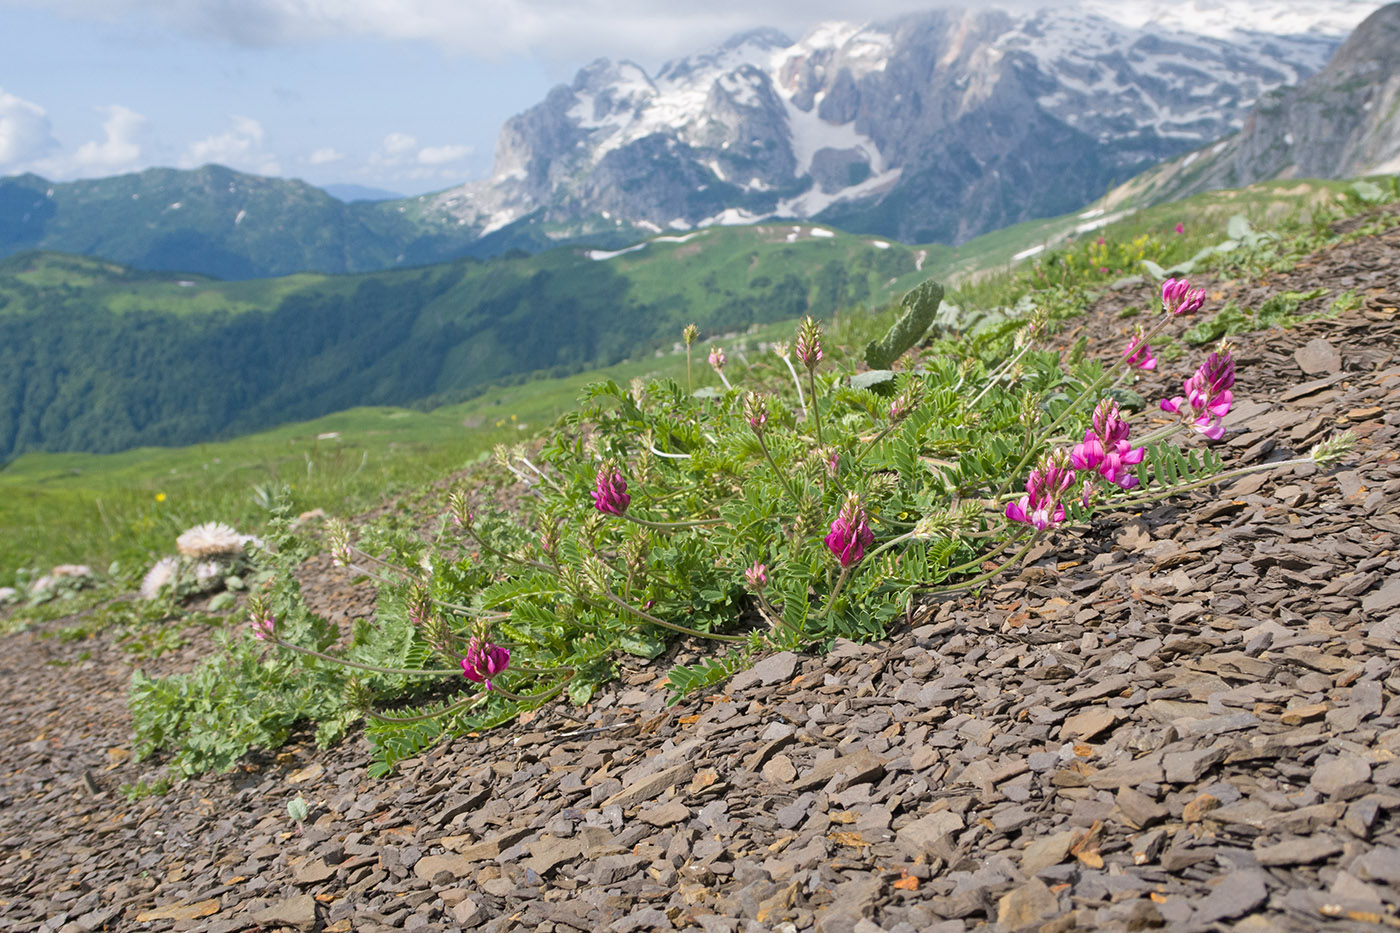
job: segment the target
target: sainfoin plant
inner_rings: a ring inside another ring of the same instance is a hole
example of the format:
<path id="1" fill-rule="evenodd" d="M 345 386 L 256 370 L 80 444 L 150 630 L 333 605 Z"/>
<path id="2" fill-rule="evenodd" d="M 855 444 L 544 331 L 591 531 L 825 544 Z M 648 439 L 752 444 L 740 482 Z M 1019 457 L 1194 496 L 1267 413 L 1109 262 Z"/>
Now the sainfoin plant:
<path id="1" fill-rule="evenodd" d="M 724 678 L 762 651 L 880 637 L 922 598 L 978 586 L 1016 568 L 1038 543 L 1082 532 L 1094 511 L 1130 509 L 1250 471 L 1338 461 L 1350 444 L 1345 435 L 1314 448 L 1308 457 L 1230 471 L 1205 444 L 1219 439 L 1234 396 L 1235 365 L 1229 347 L 1219 347 L 1184 382 L 1182 394 L 1135 412 L 1125 407 L 1122 389 L 1147 368 L 1149 340 L 1205 304 L 1205 291 L 1171 279 L 1161 289 L 1161 315 L 1102 361 L 1077 360 L 1051 347 L 1054 324 L 1043 312 L 998 326 L 977 341 L 944 339 L 927 348 L 914 367 L 852 379 L 850 356 L 810 317 L 801 323 L 787 352 L 743 363 L 710 354 L 726 388 L 693 391 L 672 381 L 595 384 L 537 449 L 498 450 L 502 481 L 523 493 L 514 509 L 496 508 L 480 490 L 457 489 L 441 503 L 442 527 L 431 545 L 407 535 L 357 541 L 340 525 L 329 535 L 335 560 L 380 583 L 379 640 L 359 631 L 341 648 L 324 625 L 283 625 L 266 603 L 255 603 L 248 642 L 324 671 L 339 668 L 346 697 L 366 716 L 380 774 L 447 731 L 487 727 L 563 695 L 582 705 L 612 676 L 622 653 L 658 658 L 676 637 L 714 646 L 701 663 L 672 669 L 669 680 L 675 698 Z M 399 699 L 416 684 L 433 688 L 435 698 L 405 709 Z"/>

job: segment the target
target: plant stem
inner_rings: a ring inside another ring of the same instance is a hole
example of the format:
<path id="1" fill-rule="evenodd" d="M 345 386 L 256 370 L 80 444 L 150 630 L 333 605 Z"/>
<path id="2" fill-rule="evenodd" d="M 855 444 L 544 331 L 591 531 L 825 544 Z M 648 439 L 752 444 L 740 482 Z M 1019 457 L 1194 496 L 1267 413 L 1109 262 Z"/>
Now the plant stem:
<path id="1" fill-rule="evenodd" d="M 798 396 L 804 420 L 807 415 L 807 404 L 803 395 L 803 391 L 800 379 L 793 364 L 788 356 L 783 356 L 782 358 L 788 369 L 791 374 Z"/>
<path id="2" fill-rule="evenodd" d="M 998 382 L 1005 371 L 1009 371 L 1029 350 L 1032 345 L 1028 342 L 1017 352 L 1015 356 L 999 365 L 988 377 L 986 385 L 982 389 L 966 406 L 970 409 L 974 408 L 983 396 Z"/>
<path id="3" fill-rule="evenodd" d="M 1169 496 L 1229 481 L 1251 473 L 1287 468 L 1316 463 L 1310 456 L 1237 468 L 1184 484 L 1166 487 L 1154 487 L 1151 492 L 1116 500 L 1108 500 L 1103 504 L 1121 507 L 1147 505 Z"/>
<path id="4" fill-rule="evenodd" d="M 827 599 L 826 605 L 823 610 L 823 614 L 828 614 L 833 610 L 836 600 L 846 581 L 850 574 L 850 568 L 843 566 L 837 579 Z"/>
<path id="5" fill-rule="evenodd" d="M 705 632 L 662 620 L 632 606 L 618 597 L 610 591 L 605 590 L 603 594 L 610 602 L 647 622 L 678 633 L 694 637 L 703 638 L 727 642 L 743 642 L 747 640 L 744 636 Z"/>
<path id="6" fill-rule="evenodd" d="M 817 390 L 815 378 L 815 368 L 809 368 L 809 380 L 811 392 L 811 414 L 815 425 L 817 442 L 820 447 L 823 442 L 822 437 L 820 413 L 817 398 Z"/>
<path id="7" fill-rule="evenodd" d="M 426 721 L 454 713 L 466 707 L 482 702 L 490 694 L 484 692 L 475 694 L 455 703 L 444 709 L 429 713 L 406 717 L 401 717 L 382 714 L 371 710 L 366 710 L 366 715 L 377 721 L 389 724 L 408 724 Z"/>
<path id="8" fill-rule="evenodd" d="M 998 567 L 965 581 L 946 586 L 931 586 L 927 588 L 933 592 L 951 592 L 975 586 L 1000 574 L 1009 567 L 1018 562 L 1027 554 L 1043 533 L 1038 530 L 1018 552 Z"/>
<path id="9" fill-rule="evenodd" d="M 371 665 L 340 658 L 318 651 L 291 644 L 280 638 L 274 637 L 269 642 L 298 653 L 355 669 L 384 674 L 407 676 L 445 676 L 462 674 L 460 669 L 402 669 Z"/>
<path id="10" fill-rule="evenodd" d="M 801 501 L 801 496 L 790 476 L 781 471 L 774 460 L 762 434 L 755 433 L 761 449 L 770 466 L 779 480 L 785 487 L 796 503 Z"/>
<path id="11" fill-rule="evenodd" d="M 720 517 L 678 522 L 658 522 L 638 518 L 628 513 L 623 513 L 619 517 L 644 527 L 663 529 L 674 529 L 722 524 L 726 521 Z"/>
<path id="12" fill-rule="evenodd" d="M 722 371 L 717 369 L 716 372 L 719 377 L 725 386 L 726 390 L 732 391 L 733 387 Z"/>

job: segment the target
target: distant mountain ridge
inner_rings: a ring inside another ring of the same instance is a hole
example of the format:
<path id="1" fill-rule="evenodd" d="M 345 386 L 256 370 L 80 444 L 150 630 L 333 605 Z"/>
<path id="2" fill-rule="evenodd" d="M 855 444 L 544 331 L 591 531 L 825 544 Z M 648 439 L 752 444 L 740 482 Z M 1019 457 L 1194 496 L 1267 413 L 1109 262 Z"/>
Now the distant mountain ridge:
<path id="1" fill-rule="evenodd" d="M 472 257 L 484 258 L 518 245 L 537 249 L 553 245 L 549 238 L 521 236 L 508 244 L 448 225 L 425 226 L 406 215 L 403 201 L 342 202 L 321 189 L 298 180 L 254 176 L 213 164 L 193 170 L 157 169 L 93 180 L 52 182 L 32 174 L 0 178 L 0 257 L 27 250 L 42 249 L 101 257 L 140 268 L 201 273 L 229 279 L 261 278 L 310 271 L 337 274 L 364 272 Z M 599 239 L 616 244 L 637 239 L 630 228 Z"/>
<path id="2" fill-rule="evenodd" d="M 501 128 L 492 177 L 434 194 L 388 201 L 343 201 L 300 181 L 253 177 L 214 165 L 191 171 L 160 169 L 98 180 L 56 183 L 31 175 L 0 179 L 0 256 L 35 248 L 96 255 L 144 268 L 194 271 L 232 279 L 306 272 L 351 273 L 584 242 L 604 249 L 626 245 L 652 233 L 784 218 L 814 218 L 844 229 L 912 242 L 958 242 L 1017 222 L 1077 210 L 1126 177 L 1240 128 L 1255 99 L 1317 72 L 1341 39 L 1334 35 L 1221 31 L 1217 15 L 1209 37 L 1184 31 L 1201 0 L 1159 11 L 1154 0 L 1087 0 L 1079 7 L 1030 11 L 943 9 L 875 24 L 827 23 L 795 42 L 774 29 L 746 32 L 715 48 L 668 63 L 652 75 L 633 63 L 598 60 Z M 1307 15 L 1346 19 L 1358 0 L 1327 0 Z M 1306 20 L 1274 12 L 1279 22 L 1295 30 Z"/>
<path id="3" fill-rule="evenodd" d="M 1295 178 L 1343 178 L 1374 174 L 1400 173 L 1400 3 L 1392 3 L 1373 13 L 1361 23 L 1322 70 L 1296 86 L 1277 89 L 1262 98 L 1249 115 L 1241 131 L 1207 148 L 1199 149 L 1154 168 L 1109 193 L 1106 206 L 1156 204 L 1208 190 L 1239 187 L 1263 180 Z"/>

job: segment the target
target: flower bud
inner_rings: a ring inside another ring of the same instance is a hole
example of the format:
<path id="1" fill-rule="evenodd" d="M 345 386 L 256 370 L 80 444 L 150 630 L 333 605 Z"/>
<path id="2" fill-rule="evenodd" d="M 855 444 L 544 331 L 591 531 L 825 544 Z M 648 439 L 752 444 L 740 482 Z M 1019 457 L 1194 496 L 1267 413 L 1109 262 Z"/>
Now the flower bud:
<path id="1" fill-rule="evenodd" d="M 748 587 L 757 594 L 762 594 L 769 583 L 768 571 L 765 564 L 756 561 L 752 566 L 746 569 L 745 576 Z"/>

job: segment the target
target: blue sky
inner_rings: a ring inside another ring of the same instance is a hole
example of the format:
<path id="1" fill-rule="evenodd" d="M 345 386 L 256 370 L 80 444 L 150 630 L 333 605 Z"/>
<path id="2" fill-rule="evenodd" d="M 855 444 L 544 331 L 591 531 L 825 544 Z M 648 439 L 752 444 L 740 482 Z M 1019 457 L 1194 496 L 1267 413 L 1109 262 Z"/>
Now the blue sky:
<path id="1" fill-rule="evenodd" d="M 414 195 L 489 175 L 496 136 L 504 120 L 540 101 L 549 90 L 596 57 L 631 58 L 649 68 L 760 24 L 800 31 L 821 19 L 849 13 L 847 4 L 833 0 L 711 0 L 703 3 L 647 0 L 0 0 L 0 176 L 29 170 L 55 180 L 104 176 L 159 165 L 191 168 L 212 161 L 255 173 L 303 178 L 315 184 L 353 183 Z M 929 6 L 938 0 L 877 0 L 888 12 Z"/>
<path id="2" fill-rule="evenodd" d="M 304 179 L 315 184 L 358 184 L 414 195 L 489 175 L 496 136 L 504 120 L 540 101 L 549 90 L 596 57 L 629 58 L 651 71 L 668 58 L 702 50 L 746 28 L 776 26 L 795 38 L 823 19 L 880 18 L 938 4 L 933 0 L 676 0 L 0 0 L 0 176 L 30 171 L 58 180 L 109 175 L 155 166 L 193 167 L 213 161 L 244 171 Z M 1157 15 L 1155 8 L 1247 6 L 1258 0 L 1097 0 Z M 1316 0 L 1296 8 L 1337 7 L 1353 23 L 1375 0 Z M 1020 4 L 1093 0 L 1008 0 Z M 1291 0 L 1269 0 L 1275 6 L 1292 7 Z"/>

